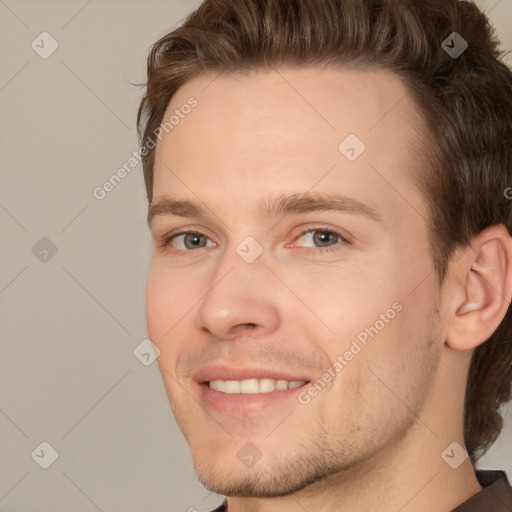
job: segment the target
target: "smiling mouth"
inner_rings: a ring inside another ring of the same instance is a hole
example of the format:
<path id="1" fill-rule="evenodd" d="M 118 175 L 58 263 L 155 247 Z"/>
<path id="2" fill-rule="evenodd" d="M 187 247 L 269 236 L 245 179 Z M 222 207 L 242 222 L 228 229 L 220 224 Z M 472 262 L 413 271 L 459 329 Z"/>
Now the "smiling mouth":
<path id="1" fill-rule="evenodd" d="M 214 390 L 227 394 L 253 394 L 268 393 L 276 391 L 283 391 L 297 388 L 302 386 L 309 382 L 304 380 L 298 381 L 289 381 L 281 379 L 264 378 L 260 379 L 254 378 L 255 379 L 237 380 L 213 380 L 205 382 L 205 384 Z"/>

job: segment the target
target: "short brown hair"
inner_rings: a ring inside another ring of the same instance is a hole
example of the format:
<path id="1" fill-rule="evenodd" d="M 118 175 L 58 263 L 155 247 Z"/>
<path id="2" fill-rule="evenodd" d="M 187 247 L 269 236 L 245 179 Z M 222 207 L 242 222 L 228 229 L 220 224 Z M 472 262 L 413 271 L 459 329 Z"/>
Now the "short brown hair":
<path id="1" fill-rule="evenodd" d="M 428 207 L 429 243 L 440 285 L 445 277 L 449 261 L 455 249 L 469 246 L 471 236 L 490 226 L 502 224 L 512 233 L 511 204 L 503 192 L 512 182 L 512 73 L 503 62 L 498 40 L 488 19 L 473 2 L 463 0 L 205 0 L 198 9 L 188 16 L 183 25 L 163 37 L 153 45 L 148 58 L 147 90 L 139 109 L 137 120 L 141 145 L 147 151 L 142 158 L 148 201 L 152 202 L 154 149 L 147 149 L 174 94 L 186 81 L 204 72 L 245 72 L 285 65 L 320 65 L 386 69 L 397 74 L 407 85 L 425 120 L 425 138 L 422 148 L 422 170 L 410 178 L 418 184 Z M 493 335 L 474 351 L 468 376 L 465 401 L 464 430 L 465 443 L 473 463 L 493 444 L 502 429 L 501 406 L 512 398 L 512 312 L 510 307 L 505 318 Z M 459 57 L 450 56 L 441 44 L 455 32 L 461 35 L 469 46 Z"/>

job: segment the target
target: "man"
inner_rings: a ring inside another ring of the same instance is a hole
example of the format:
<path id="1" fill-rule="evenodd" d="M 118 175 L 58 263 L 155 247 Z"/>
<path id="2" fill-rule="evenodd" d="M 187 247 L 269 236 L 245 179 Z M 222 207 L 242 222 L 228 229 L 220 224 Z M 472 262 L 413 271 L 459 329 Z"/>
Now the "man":
<path id="1" fill-rule="evenodd" d="M 512 511 L 512 493 L 504 471 L 477 471 L 476 462 L 497 437 L 503 424 L 498 409 L 511 398 L 512 269 L 511 204 L 506 192 L 512 181 L 512 72 L 503 64 L 487 19 L 472 2 L 447 0 L 206 0 L 180 27 L 157 42 L 149 55 L 147 93 L 140 107 L 138 119 L 154 249 L 147 285 L 147 331 L 160 352 L 158 361 L 173 413 L 190 447 L 199 479 L 208 489 L 228 497 L 217 510 L 274 512 L 303 511 Z"/>

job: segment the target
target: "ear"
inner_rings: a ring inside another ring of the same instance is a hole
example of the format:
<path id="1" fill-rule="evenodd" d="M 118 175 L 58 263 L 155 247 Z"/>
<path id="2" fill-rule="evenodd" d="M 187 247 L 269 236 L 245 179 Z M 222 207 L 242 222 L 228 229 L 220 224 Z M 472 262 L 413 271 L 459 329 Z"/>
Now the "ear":
<path id="1" fill-rule="evenodd" d="M 499 225 L 487 228 L 471 239 L 470 247 L 465 249 L 462 257 L 455 262 L 449 286 L 452 286 L 446 344 L 453 349 L 462 351 L 471 350 L 487 340 L 495 331 L 503 319 L 511 302 L 512 290 L 512 239 L 505 226 Z"/>

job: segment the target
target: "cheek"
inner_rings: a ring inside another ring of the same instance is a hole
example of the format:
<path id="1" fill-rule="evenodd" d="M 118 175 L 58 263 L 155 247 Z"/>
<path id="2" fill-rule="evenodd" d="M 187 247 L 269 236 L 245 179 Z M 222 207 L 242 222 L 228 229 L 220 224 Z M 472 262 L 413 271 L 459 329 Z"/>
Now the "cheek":
<path id="1" fill-rule="evenodd" d="M 318 330 L 317 338 L 320 333 L 326 333 L 323 337 L 331 338 L 333 343 L 340 345 L 340 349 L 349 344 L 352 338 L 377 324 L 379 332 L 397 317 L 400 299 L 398 283 L 389 270 L 377 273 L 371 268 L 357 268 L 355 266 L 347 268 L 334 268 L 321 272 L 310 272 L 307 279 L 290 275 L 288 279 L 290 286 L 304 303 L 295 301 L 294 309 L 301 308 L 304 312 L 300 316 L 296 312 L 296 316 L 311 325 L 313 321 Z M 304 310 L 305 304 L 311 313 Z M 386 323 L 380 319 L 382 314 Z M 305 271 L 302 276 L 307 275 Z"/>
<path id="2" fill-rule="evenodd" d="M 179 355 L 180 345 L 177 341 L 180 337 L 181 319 L 190 308 L 182 299 L 183 287 L 176 284 L 176 279 L 157 261 L 151 263 L 146 285 L 146 318 L 149 337 L 160 352 L 157 361 L 169 400 L 174 412 L 176 399 L 180 392 L 180 388 L 175 385 L 176 366 Z"/>
<path id="3" fill-rule="evenodd" d="M 426 288 L 415 292 L 402 300 L 401 309 L 374 338 L 368 338 L 368 342 L 362 352 L 360 375 L 365 375 L 365 379 L 372 383 L 371 394 L 378 403 L 377 407 L 382 410 L 383 403 L 393 408 L 397 414 L 405 414 L 404 403 L 413 410 L 418 410 L 432 384 L 440 353 L 440 344 L 434 341 L 439 338 L 435 313 L 430 307 L 431 298 Z"/>
<path id="4" fill-rule="evenodd" d="M 146 287 L 146 315 L 148 332 L 152 341 L 162 350 L 164 344 L 172 332 L 168 332 L 176 325 L 180 318 L 184 314 L 183 307 L 187 304 L 183 297 L 184 291 L 188 290 L 178 283 L 172 277 L 172 273 L 165 270 L 159 262 L 153 262 L 150 267 Z"/>
<path id="5" fill-rule="evenodd" d="M 147 327 L 150 338 L 155 344 L 160 345 L 160 339 L 163 333 L 163 324 L 165 317 L 164 311 L 167 309 L 166 304 L 167 297 L 164 291 L 165 289 L 155 272 L 152 264 L 148 277 L 146 285 L 146 315 Z"/>
<path id="6" fill-rule="evenodd" d="M 421 326 L 416 323 L 420 318 L 404 306 L 380 331 L 381 324 L 376 325 L 376 330 L 366 328 L 358 331 L 365 335 L 363 344 L 357 334 L 340 336 L 329 350 L 329 359 L 335 362 L 340 355 L 342 359 L 342 368 L 334 379 L 333 384 L 325 394 L 325 403 L 321 397 L 318 402 L 319 409 L 324 405 L 328 406 L 323 413 L 326 423 L 339 424 L 348 423 L 348 428 L 353 429 L 354 439 L 371 435 L 377 437 L 365 439 L 370 445 L 378 439 L 384 440 L 396 430 L 404 427 L 411 419 L 411 410 L 418 414 L 425 398 L 425 394 L 431 387 L 437 360 L 436 348 L 429 345 L 429 333 L 425 323 Z M 367 322 L 375 328 L 375 323 L 371 319 Z M 379 307 L 373 309 L 378 313 Z M 350 330 L 355 333 L 355 327 Z"/>
<path id="7" fill-rule="evenodd" d="M 331 373 L 336 371 L 332 365 L 342 357 L 343 368 L 337 372 L 344 375 L 341 379 L 335 379 L 334 388 L 344 388 L 344 393 L 361 391 L 359 379 L 372 382 L 378 379 L 369 370 L 373 370 L 391 384 L 397 380 L 402 383 L 407 372 L 417 373 L 421 364 L 421 355 L 426 349 L 425 330 L 419 327 L 425 324 L 425 307 L 428 289 L 418 289 L 407 297 L 401 290 L 407 288 L 398 271 L 394 273 L 392 265 L 386 268 L 382 261 L 378 269 L 369 267 L 366 273 L 361 269 L 352 268 L 337 272 L 333 271 L 325 274 L 315 273 L 314 278 L 301 281 L 297 277 L 290 287 L 302 298 L 312 313 L 304 310 L 304 305 L 297 302 L 287 310 L 290 318 L 301 319 L 301 329 L 331 363 Z M 346 378 L 350 386 L 346 389 L 347 382 L 342 383 Z M 303 310 L 300 315 L 297 308 Z"/>

